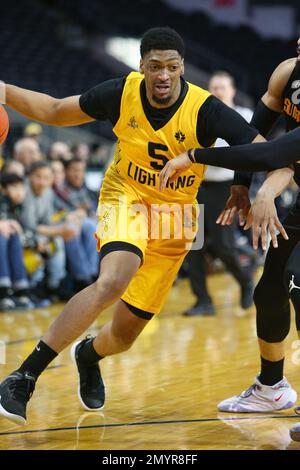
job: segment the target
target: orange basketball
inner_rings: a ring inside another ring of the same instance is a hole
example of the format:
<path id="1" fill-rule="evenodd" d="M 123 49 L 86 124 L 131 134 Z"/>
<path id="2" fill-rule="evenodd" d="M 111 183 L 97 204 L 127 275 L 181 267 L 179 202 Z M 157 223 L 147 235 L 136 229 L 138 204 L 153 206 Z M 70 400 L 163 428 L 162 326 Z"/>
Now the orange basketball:
<path id="1" fill-rule="evenodd" d="M 4 142 L 8 134 L 9 128 L 9 120 L 8 115 L 4 107 L 0 105 L 0 145 Z"/>

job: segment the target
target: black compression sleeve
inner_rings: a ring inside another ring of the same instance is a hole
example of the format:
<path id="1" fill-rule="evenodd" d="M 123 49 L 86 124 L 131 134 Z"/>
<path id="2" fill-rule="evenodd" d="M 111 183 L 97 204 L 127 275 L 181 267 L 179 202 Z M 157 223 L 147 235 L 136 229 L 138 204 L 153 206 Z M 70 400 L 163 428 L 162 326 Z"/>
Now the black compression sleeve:
<path id="1" fill-rule="evenodd" d="M 276 112 L 272 110 L 265 105 L 261 99 L 256 108 L 254 113 L 250 124 L 257 129 L 262 136 L 266 137 L 275 122 L 281 114 L 280 112 Z"/>
<path id="2" fill-rule="evenodd" d="M 265 105 L 261 99 L 256 108 L 254 113 L 250 124 L 257 129 L 262 136 L 266 137 L 275 122 L 281 114 L 280 112 L 276 112 L 272 110 Z M 251 184 L 252 178 L 252 172 L 242 172 L 236 171 L 234 176 L 233 185 L 243 185 L 249 188 Z"/>
<path id="3" fill-rule="evenodd" d="M 246 171 L 272 171 L 279 168 L 287 166 L 295 161 L 300 160 L 300 128 L 297 128 L 292 131 L 280 137 L 269 142 L 241 145 L 230 147 L 225 147 L 209 149 L 196 149 L 194 155 L 197 163 L 207 164 L 235 170 Z"/>

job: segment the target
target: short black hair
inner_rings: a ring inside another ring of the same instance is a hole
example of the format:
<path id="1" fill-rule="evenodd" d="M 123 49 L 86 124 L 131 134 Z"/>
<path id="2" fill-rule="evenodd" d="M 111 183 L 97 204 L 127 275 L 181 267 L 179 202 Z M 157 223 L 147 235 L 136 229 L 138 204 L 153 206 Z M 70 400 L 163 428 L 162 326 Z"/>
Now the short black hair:
<path id="1" fill-rule="evenodd" d="M 72 157 L 72 158 L 68 160 L 64 160 L 63 163 L 65 170 L 66 170 L 72 165 L 78 163 L 84 163 L 86 166 L 86 164 L 81 158 L 77 157 Z"/>
<path id="2" fill-rule="evenodd" d="M 30 166 L 28 170 L 28 175 L 32 175 L 32 174 L 40 169 L 45 168 L 49 168 L 52 172 L 52 170 L 51 166 L 49 162 L 44 160 L 39 160 L 34 162 L 30 165 Z"/>
<path id="3" fill-rule="evenodd" d="M 24 178 L 14 173 L 9 173 L 7 174 L 2 174 L 0 178 L 0 183 L 3 188 L 5 188 L 11 185 L 19 183 L 24 183 Z"/>
<path id="4" fill-rule="evenodd" d="M 175 30 L 168 27 L 157 27 L 147 30 L 143 35 L 141 40 L 140 51 L 142 59 L 146 53 L 152 50 L 176 50 L 183 59 L 184 55 L 184 43 L 182 38 Z"/>

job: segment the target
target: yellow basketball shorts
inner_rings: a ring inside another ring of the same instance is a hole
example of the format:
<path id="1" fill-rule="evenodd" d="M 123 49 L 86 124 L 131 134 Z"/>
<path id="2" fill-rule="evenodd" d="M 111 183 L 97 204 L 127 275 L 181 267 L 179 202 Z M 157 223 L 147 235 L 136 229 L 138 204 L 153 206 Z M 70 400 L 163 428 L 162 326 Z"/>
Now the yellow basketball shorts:
<path id="1" fill-rule="evenodd" d="M 195 210 L 183 213 L 182 206 L 169 204 L 157 205 L 144 202 L 133 188 L 125 184 L 116 184 L 113 180 L 105 181 L 101 189 L 98 210 L 98 224 L 96 233 L 97 247 L 101 257 L 112 251 L 122 250 L 131 251 L 139 255 L 141 259 L 141 266 L 129 284 L 121 299 L 130 305 L 146 313 L 145 318 L 151 318 L 152 314 L 159 313 L 181 265 L 189 250 L 196 233 L 197 227 L 196 221 L 197 217 Z"/>

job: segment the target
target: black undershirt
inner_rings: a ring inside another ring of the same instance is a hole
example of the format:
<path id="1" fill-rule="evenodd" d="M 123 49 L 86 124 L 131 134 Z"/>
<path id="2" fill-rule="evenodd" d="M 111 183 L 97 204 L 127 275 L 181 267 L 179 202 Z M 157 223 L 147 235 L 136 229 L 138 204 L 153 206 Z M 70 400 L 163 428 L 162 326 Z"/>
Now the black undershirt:
<path id="1" fill-rule="evenodd" d="M 228 142 L 229 145 L 237 145 L 251 142 L 259 132 L 250 126 L 237 112 L 227 106 L 214 96 L 209 96 L 199 109 L 197 123 L 197 137 L 199 144 L 203 147 L 208 147 L 212 145 L 217 138 L 221 138 Z M 109 120 L 114 127 L 120 116 L 120 108 L 122 95 L 126 77 L 106 81 L 94 87 L 81 95 L 79 101 L 81 109 L 88 115 L 97 120 Z M 153 128 L 157 130 L 165 125 L 174 114 L 183 101 L 188 89 L 188 85 L 186 81 L 181 78 L 181 90 L 180 95 L 176 102 L 171 106 L 167 108 L 160 108 L 152 107 L 147 99 L 144 81 L 142 81 L 140 90 L 144 111 L 146 116 Z"/>

